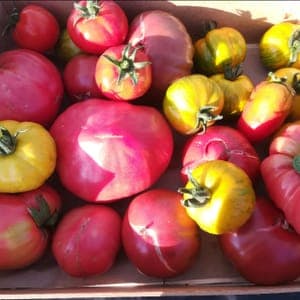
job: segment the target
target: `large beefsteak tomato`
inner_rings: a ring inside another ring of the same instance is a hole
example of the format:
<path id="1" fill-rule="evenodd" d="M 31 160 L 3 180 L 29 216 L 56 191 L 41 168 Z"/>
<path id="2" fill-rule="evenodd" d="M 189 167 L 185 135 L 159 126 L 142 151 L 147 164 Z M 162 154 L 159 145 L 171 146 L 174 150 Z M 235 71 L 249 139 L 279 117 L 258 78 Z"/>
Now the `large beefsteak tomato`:
<path id="1" fill-rule="evenodd" d="M 20 121 L 30 121 L 39 123 L 46 126 L 50 125 L 56 116 L 60 107 L 63 94 L 63 82 L 60 73 L 55 65 L 47 58 L 38 52 L 26 49 L 16 49 L 7 51 L 0 53 L 0 107 L 0 120 L 6 120 L 8 119 Z"/>
<path id="2" fill-rule="evenodd" d="M 300 236 L 288 226 L 285 219 L 280 211 L 269 201 L 264 198 L 260 197 L 256 199 L 255 210 L 248 222 L 236 231 L 230 232 L 219 236 L 220 245 L 226 258 L 228 258 L 244 278 L 253 283 L 263 285 L 272 285 L 285 283 L 296 279 L 300 274 Z"/>
<path id="3" fill-rule="evenodd" d="M 161 113 L 154 108 L 140 105 L 133 105 L 127 102 L 96 99 L 88 99 L 83 102 L 79 102 L 66 109 L 55 121 L 50 131 L 56 142 L 58 154 L 57 169 L 60 178 L 64 186 L 79 197 L 92 202 L 112 201 L 127 197 L 139 192 L 151 186 L 165 171 L 170 161 L 173 150 L 173 138 L 171 129 Z"/>

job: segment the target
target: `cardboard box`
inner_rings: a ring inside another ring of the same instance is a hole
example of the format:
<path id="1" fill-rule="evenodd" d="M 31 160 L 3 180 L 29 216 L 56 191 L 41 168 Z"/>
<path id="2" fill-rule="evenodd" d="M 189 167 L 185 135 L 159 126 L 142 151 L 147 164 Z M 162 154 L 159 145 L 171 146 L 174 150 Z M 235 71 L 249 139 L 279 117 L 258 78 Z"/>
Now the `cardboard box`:
<path id="1" fill-rule="evenodd" d="M 188 272 L 175 278 L 163 281 L 158 279 L 146 277 L 138 273 L 133 265 L 121 254 L 112 269 L 104 275 L 87 278 L 73 278 L 65 274 L 56 264 L 51 254 L 47 254 L 41 261 L 29 268 L 15 272 L 0 272 L 0 298 L 10 299 L 15 298 L 35 298 L 120 297 L 156 296 L 204 295 L 247 294 L 278 293 L 296 292 L 300 290 L 300 281 L 284 285 L 271 287 L 265 286 L 255 286 L 247 282 L 235 271 L 231 265 L 223 256 L 214 236 L 202 233 L 202 248 L 198 260 Z M 268 74 L 259 62 L 257 44 L 263 32 L 272 24 L 285 20 L 299 21 L 300 1 L 142 1 L 128 1 L 117 1 L 125 10 L 130 20 L 138 13 L 144 10 L 159 9 L 169 11 L 182 20 L 194 41 L 199 35 L 199 29 L 203 20 L 212 19 L 216 20 L 220 26 L 233 26 L 242 32 L 248 42 L 248 52 L 244 67 L 245 72 L 256 84 Z M 72 1 L 0 1 L 0 30 L 6 24 L 8 15 L 14 5 L 21 7 L 30 2 L 41 3 L 56 15 L 63 26 L 67 16 L 72 6 Z M 170 182 L 173 174 L 179 170 L 172 166 L 156 185 L 176 188 L 176 181 L 171 187 Z M 1 51 L 8 49 L 12 46 L 10 37 L 2 37 L 0 45 Z"/>

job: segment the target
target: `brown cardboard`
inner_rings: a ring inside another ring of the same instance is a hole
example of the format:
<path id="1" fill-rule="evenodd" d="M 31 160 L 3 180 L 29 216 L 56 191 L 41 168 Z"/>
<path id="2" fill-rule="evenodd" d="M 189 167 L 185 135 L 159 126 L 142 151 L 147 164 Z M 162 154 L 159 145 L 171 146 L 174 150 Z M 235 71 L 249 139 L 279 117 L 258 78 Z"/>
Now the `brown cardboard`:
<path id="1" fill-rule="evenodd" d="M 112 269 L 104 275 L 85 278 L 72 278 L 59 269 L 53 257 L 49 253 L 40 261 L 29 268 L 14 272 L 0 272 L 0 298 L 10 299 L 15 298 L 30 299 L 39 298 L 118 297 L 199 295 L 251 294 L 296 292 L 300 290 L 299 280 L 286 285 L 270 287 L 255 286 L 247 282 L 235 271 L 231 265 L 223 256 L 220 250 L 215 236 L 202 233 L 202 248 L 198 259 L 191 269 L 181 276 L 163 281 L 155 278 L 148 278 L 138 272 L 122 253 Z M 117 1 L 125 10 L 130 20 L 139 12 L 150 9 L 162 9 L 171 12 L 182 20 L 194 40 L 200 36 L 200 30 L 204 20 L 212 18 L 218 22 L 219 26 L 231 26 L 240 30 L 246 38 L 248 45 L 248 51 L 246 60 L 244 64 L 244 72 L 256 83 L 266 77 L 266 71 L 259 62 L 257 43 L 262 33 L 272 24 L 284 20 L 297 20 L 297 13 L 300 9 L 300 1 L 141 1 L 125 1 Z M 62 26 L 72 6 L 72 1 L 1 1 L 0 6 L 0 28 L 2 28 L 7 20 L 7 14 L 14 4 L 20 7 L 29 2 L 41 3 L 57 16 Z M 174 160 L 169 169 L 155 186 L 177 189 L 180 184 L 178 172 L 180 153 L 180 147 L 178 147 Z M 0 49 L 8 49 L 12 44 L 9 37 L 1 37 Z"/>

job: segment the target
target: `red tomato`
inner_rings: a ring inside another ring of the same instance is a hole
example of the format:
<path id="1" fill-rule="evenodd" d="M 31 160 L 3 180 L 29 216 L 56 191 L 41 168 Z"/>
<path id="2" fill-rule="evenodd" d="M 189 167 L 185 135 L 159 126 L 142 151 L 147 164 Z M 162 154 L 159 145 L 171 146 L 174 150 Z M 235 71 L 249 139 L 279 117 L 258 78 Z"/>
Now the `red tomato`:
<path id="1" fill-rule="evenodd" d="M 148 10 L 135 16 L 129 27 L 128 42 L 135 46 L 141 45 L 146 53 L 149 57 L 152 63 L 153 77 L 152 88 L 161 92 L 164 93 L 168 86 L 176 79 L 190 74 L 193 64 L 194 47 L 191 38 L 184 25 L 177 17 L 167 12 L 159 10 Z"/>
<path id="2" fill-rule="evenodd" d="M 95 78 L 94 76 L 96 68 L 96 64 L 99 56 L 94 55 L 82 54 L 78 54 L 69 60 L 63 71 L 63 77 L 65 89 L 70 98 L 72 102 L 76 102 L 81 101 L 88 98 L 95 97 L 101 97 L 101 93 L 96 84 Z"/>
<path id="3" fill-rule="evenodd" d="M 60 197 L 55 190 L 48 186 L 44 185 L 38 189 L 29 192 L 14 194 L 0 194 L 0 208 L 1 212 L 0 225 L 0 270 L 11 270 L 24 268 L 38 261 L 44 254 L 49 241 L 49 233 L 45 226 L 53 226 L 57 220 L 57 216 L 60 211 L 61 203 Z"/>
<path id="4" fill-rule="evenodd" d="M 181 173 L 185 182 L 187 179 L 187 171 L 194 168 L 205 161 L 216 160 L 220 159 L 229 161 L 243 169 L 252 180 L 255 180 L 259 172 L 260 159 L 255 149 L 243 135 L 235 129 L 228 126 L 216 125 L 207 128 L 205 132 L 197 134 L 189 138 L 184 146 L 183 152 L 182 163 L 183 167 Z"/>
<path id="5" fill-rule="evenodd" d="M 18 121 L 30 121 L 39 123 L 43 125 L 48 125 L 53 121 L 57 114 L 60 107 L 63 94 L 63 82 L 59 72 L 55 65 L 43 55 L 31 50 L 25 49 L 18 49 L 2 52 L 0 55 L 0 108 L 0 120 L 10 119 Z"/>
<path id="6" fill-rule="evenodd" d="M 271 142 L 269 149 L 269 155 L 261 162 L 261 172 L 265 187 L 270 197 L 277 206 L 283 211 L 288 222 L 293 226 L 296 231 L 300 234 L 300 220 L 298 214 L 300 207 L 300 169 L 299 165 L 300 157 L 300 120 L 292 123 L 288 123 L 279 131 Z"/>
<path id="7" fill-rule="evenodd" d="M 169 164 L 173 151 L 173 140 L 172 131 L 160 112 L 154 108 L 140 105 L 133 105 L 127 102 L 95 99 L 89 99 L 72 105 L 59 115 L 51 127 L 50 131 L 56 143 L 58 152 L 57 171 L 63 185 L 74 194 L 87 201 L 96 202 L 113 201 L 133 195 L 151 186 L 164 172 Z"/>
<path id="8" fill-rule="evenodd" d="M 98 87 L 107 98 L 114 100 L 133 100 L 142 96 L 147 92 L 151 85 L 152 79 L 152 69 L 150 59 L 141 48 L 133 47 L 129 44 L 127 45 L 121 45 L 108 48 L 100 57 L 96 66 L 95 77 Z"/>
<path id="9" fill-rule="evenodd" d="M 300 274 L 300 236 L 288 227 L 286 222 L 281 212 L 269 201 L 263 198 L 258 198 L 256 202 L 256 207 L 252 216 L 246 224 L 234 232 L 224 234 L 219 237 L 220 245 L 225 256 L 229 259 L 244 278 L 253 283 L 263 285 L 272 285 L 279 284 L 295 280 Z"/>
<path id="10" fill-rule="evenodd" d="M 74 6 L 67 20 L 67 29 L 70 36 L 73 41 L 79 48 L 85 52 L 93 54 L 100 54 L 110 47 L 122 44 L 124 42 L 128 32 L 128 20 L 126 15 L 122 8 L 114 1 L 101 1 L 91 0 L 89 1 L 80 1 L 74 4 Z"/>
<path id="11" fill-rule="evenodd" d="M 33 50 L 40 52 L 44 52 L 53 48 L 59 38 L 60 30 L 58 22 L 55 16 L 48 10 L 42 6 L 33 4 L 29 4 L 24 7 L 20 12 L 14 12 L 13 17 L 17 21 L 11 26 L 14 26 L 13 33 L 13 39 L 18 46 L 22 48 Z"/>
<path id="12" fill-rule="evenodd" d="M 180 194 L 174 191 L 163 189 L 153 189 L 139 195 L 131 201 L 123 219 L 122 228 L 122 240 L 125 252 L 132 263 L 137 267 L 139 271 L 149 276 L 164 278 L 177 276 L 190 268 L 198 255 L 200 250 L 200 237 L 198 227 L 194 221 L 188 216 L 180 201 L 182 197 Z"/>
<path id="13" fill-rule="evenodd" d="M 112 267 L 121 246 L 121 218 L 116 211 L 109 207 L 102 205 L 85 205 L 80 207 L 74 208 L 67 212 L 59 223 L 53 236 L 52 247 L 53 254 L 59 266 L 67 273 L 72 276 L 82 277 L 92 275 L 105 273 Z"/>
<path id="14" fill-rule="evenodd" d="M 292 101 L 294 94 L 294 89 L 286 83 L 281 78 L 271 75 L 268 79 L 261 82 L 255 86 L 250 96 L 250 99 L 246 103 L 237 124 L 238 129 L 252 142 L 259 142 L 272 135 L 283 124 L 290 112 L 292 105 Z"/>

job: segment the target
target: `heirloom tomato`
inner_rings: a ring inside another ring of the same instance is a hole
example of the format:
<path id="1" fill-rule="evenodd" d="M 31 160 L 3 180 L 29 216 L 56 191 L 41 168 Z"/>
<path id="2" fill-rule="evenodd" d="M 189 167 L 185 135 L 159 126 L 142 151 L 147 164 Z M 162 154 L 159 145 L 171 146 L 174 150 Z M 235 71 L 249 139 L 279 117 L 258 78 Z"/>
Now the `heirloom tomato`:
<path id="1" fill-rule="evenodd" d="M 153 189 L 140 194 L 131 201 L 123 219 L 122 228 L 122 240 L 125 252 L 132 263 L 136 266 L 139 271 L 148 276 L 163 278 L 173 277 L 183 273 L 190 268 L 199 254 L 201 243 L 199 229 L 197 225 L 187 214 L 180 202 L 182 196 L 177 192 L 165 189 Z"/>
<path id="2" fill-rule="evenodd" d="M 182 157 L 182 166 L 181 173 L 184 180 L 186 182 L 188 170 L 196 167 L 200 164 L 206 161 L 216 160 L 217 159 L 229 161 L 236 165 L 245 171 L 250 178 L 250 179 L 254 181 L 259 173 L 260 159 L 255 149 L 245 137 L 238 131 L 234 128 L 222 125 L 215 125 L 208 128 L 205 133 L 199 133 L 192 136 L 185 142 Z"/>
<path id="3" fill-rule="evenodd" d="M 299 165 L 300 157 L 300 121 L 290 123 L 286 123 L 275 136 L 271 142 L 269 148 L 269 155 L 261 162 L 261 172 L 265 187 L 271 199 L 283 212 L 288 222 L 293 226 L 296 231 L 300 234 L 300 221 L 298 215 L 298 211 L 300 208 L 300 169 Z"/>
<path id="4" fill-rule="evenodd" d="M 289 115 L 288 118 L 291 121 L 295 121 L 300 119 L 300 69 L 295 68 L 291 67 L 285 67 L 277 70 L 273 73 L 277 76 L 286 79 L 287 83 L 291 85 L 295 92 L 293 99 L 292 104 L 291 110 Z"/>
<path id="5" fill-rule="evenodd" d="M 270 136 L 281 127 L 289 114 L 292 106 L 292 103 L 295 92 L 291 86 L 282 78 L 278 77 L 271 73 L 267 79 L 262 81 L 254 87 L 249 99 L 246 103 L 237 124 L 238 129 L 252 142 L 258 142 Z"/>
<path id="6" fill-rule="evenodd" d="M 38 52 L 26 49 L 17 49 L 5 51 L 0 54 L 0 107 L 0 120 L 32 121 L 47 126 L 52 122 L 58 113 L 63 95 L 63 84 L 61 76 L 58 70 L 54 64 L 44 56 Z"/>
<path id="7" fill-rule="evenodd" d="M 219 236 L 220 245 L 225 256 L 245 279 L 255 284 L 264 285 L 273 285 L 280 284 L 295 280 L 300 274 L 300 236 L 288 226 L 282 212 L 275 207 L 272 202 L 259 196 L 256 201 L 254 212 L 249 220 L 241 227 L 237 230 Z"/>
<path id="8" fill-rule="evenodd" d="M 59 266 L 69 275 L 79 277 L 84 277 L 97 274 L 102 274 L 108 271 L 113 265 L 121 246 L 121 218 L 117 212 L 112 208 L 104 205 L 90 205 L 92 204 L 74 208 L 67 212 L 60 221 L 54 233 L 52 243 L 52 252 Z"/>
<path id="9" fill-rule="evenodd" d="M 300 24 L 289 22 L 282 22 L 273 25 L 263 34 L 261 39 L 259 43 L 259 51 L 261 60 L 263 64 L 267 69 L 274 70 L 284 67 L 291 67 L 300 68 Z"/>
<path id="10" fill-rule="evenodd" d="M 56 142 L 58 152 L 57 171 L 63 185 L 74 194 L 83 199 L 92 202 L 102 202 L 113 201 L 133 195 L 146 189 L 156 182 L 169 165 L 173 151 L 173 137 L 171 129 L 161 113 L 153 107 L 137 105 L 122 101 L 112 101 L 101 99 L 89 99 L 84 101 L 73 104 L 60 114 L 53 124 L 50 131 Z"/>
<path id="11" fill-rule="evenodd" d="M 0 193 L 0 208 L 1 212 L 0 225 L 0 270 L 12 270 L 24 268 L 38 261 L 44 254 L 49 241 L 49 233 L 48 226 L 55 226 L 61 205 L 61 200 L 59 195 L 54 189 L 46 185 L 44 185 L 37 189 L 27 192 L 15 194 L 10 194 Z"/>
<path id="12" fill-rule="evenodd" d="M 13 26 L 13 39 L 17 45 L 21 48 L 29 49 L 43 53 L 53 48 L 58 40 L 60 32 L 59 24 L 55 16 L 47 9 L 42 6 L 34 4 L 29 4 L 22 8 L 23 9 L 19 12 L 15 9 L 11 15 L 11 19 L 8 28 Z"/>
<path id="13" fill-rule="evenodd" d="M 67 20 L 67 30 L 73 42 L 84 52 L 98 55 L 104 52 L 107 48 L 121 44 L 125 41 L 128 31 L 128 20 L 126 15 L 122 8 L 114 1 L 106 1 L 89 0 L 85 1 L 74 2 L 74 7 L 70 13 Z"/>
<path id="14" fill-rule="evenodd" d="M 197 40 L 194 45 L 195 51 L 194 60 L 195 70 L 208 76 L 217 73 L 223 73 L 226 67 L 235 67 L 241 64 L 245 60 L 247 49 L 246 41 L 241 33 L 237 29 L 230 27 L 223 27 L 217 28 L 212 21 L 212 26 L 203 38 Z"/>
<path id="15" fill-rule="evenodd" d="M 219 115 L 223 108 L 224 102 L 224 96 L 223 92 L 217 83 L 204 75 L 198 74 L 193 74 L 191 75 L 185 76 L 174 81 L 167 89 L 163 102 L 163 110 L 166 117 L 172 127 L 182 134 L 192 134 L 200 131 L 204 132 L 208 126 L 210 126 L 215 123 L 215 121 L 223 118 Z"/>
<path id="16" fill-rule="evenodd" d="M 72 102 L 76 102 L 81 101 L 88 98 L 95 97 L 101 97 L 101 93 L 97 86 L 95 79 L 95 75 L 96 65 L 98 60 L 98 56 L 94 55 L 86 54 L 82 54 L 75 55 L 75 56 L 69 60 L 65 67 L 63 71 L 63 78 L 65 89 Z"/>
<path id="17" fill-rule="evenodd" d="M 108 48 L 99 58 L 96 65 L 95 77 L 97 85 L 102 94 L 108 98 L 114 100 L 134 100 L 144 95 L 150 87 L 152 82 L 152 70 L 151 63 L 148 57 L 141 47 L 134 47 L 128 44 Z"/>
<path id="18" fill-rule="evenodd" d="M 155 91 L 163 95 L 168 86 L 175 80 L 179 78 L 190 74 L 193 66 L 193 57 L 194 51 L 191 38 L 186 28 L 180 19 L 168 12 L 160 10 L 148 10 L 136 15 L 129 27 L 129 31 L 127 41 L 133 46 L 142 46 L 144 51 L 149 57 L 152 64 L 153 77 L 151 91 Z"/>
<path id="19" fill-rule="evenodd" d="M 179 188 L 179 192 L 183 193 L 183 204 L 188 214 L 199 226 L 203 230 L 211 234 L 221 234 L 235 230 L 244 224 L 249 218 L 254 210 L 255 200 L 255 192 L 250 179 L 246 173 L 239 167 L 228 161 L 220 160 L 213 160 L 201 163 L 196 167 L 188 171 L 188 180 L 184 188 Z"/>
<path id="20" fill-rule="evenodd" d="M 67 63 L 70 59 L 76 55 L 83 53 L 74 43 L 71 39 L 66 28 L 64 28 L 61 32 L 57 43 L 55 47 L 55 53 L 59 60 L 60 60 L 65 63 Z"/>
<path id="21" fill-rule="evenodd" d="M 37 123 L 29 122 L 19 122 L 11 120 L 0 121 L 0 162 L 1 166 L 0 171 L 0 193 L 16 193 L 28 191 L 40 187 L 50 176 L 54 171 L 56 163 L 56 145 L 50 133 L 43 127 Z"/>
<path id="22" fill-rule="evenodd" d="M 218 83 L 222 90 L 224 94 L 224 106 L 222 110 L 222 114 L 223 118 L 229 120 L 237 117 L 241 114 L 246 103 L 254 87 L 252 80 L 246 75 L 242 74 L 241 67 L 239 66 L 235 68 L 225 67 L 224 73 L 215 74 L 209 77 Z"/>

